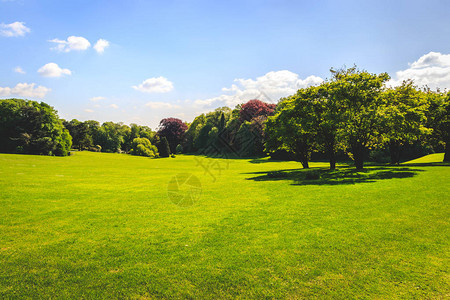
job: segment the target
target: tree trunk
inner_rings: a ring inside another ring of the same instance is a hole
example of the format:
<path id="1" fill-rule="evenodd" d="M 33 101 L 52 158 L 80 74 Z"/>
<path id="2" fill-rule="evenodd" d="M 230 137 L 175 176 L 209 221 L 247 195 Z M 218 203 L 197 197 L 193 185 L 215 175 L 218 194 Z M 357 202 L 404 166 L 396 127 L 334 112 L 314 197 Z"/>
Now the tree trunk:
<path id="1" fill-rule="evenodd" d="M 352 146 L 352 151 L 353 153 L 355 166 L 357 170 L 363 170 L 364 159 L 363 154 L 364 156 L 364 149 L 363 145 L 359 144 L 356 144 Z"/>
<path id="2" fill-rule="evenodd" d="M 399 165 L 400 161 L 400 144 L 398 141 L 394 140 L 391 140 L 389 144 L 389 148 L 391 160 L 391 164 Z"/>
<path id="3" fill-rule="evenodd" d="M 336 162 L 334 150 L 330 155 L 330 170 L 335 170 L 336 168 Z"/>
<path id="4" fill-rule="evenodd" d="M 446 162 L 450 162 L 450 142 L 446 142 L 445 147 L 445 149 L 444 160 L 442 161 Z"/>
<path id="5" fill-rule="evenodd" d="M 301 163 L 304 169 L 308 169 L 309 167 L 308 159 L 306 158 L 305 160 L 305 158 L 301 160 Z"/>

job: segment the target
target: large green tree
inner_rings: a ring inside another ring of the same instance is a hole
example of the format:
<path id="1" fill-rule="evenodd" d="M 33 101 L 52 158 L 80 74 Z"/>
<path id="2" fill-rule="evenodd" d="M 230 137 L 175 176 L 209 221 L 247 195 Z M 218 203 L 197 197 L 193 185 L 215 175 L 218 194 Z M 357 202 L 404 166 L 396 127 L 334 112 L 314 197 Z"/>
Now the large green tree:
<path id="1" fill-rule="evenodd" d="M 383 103 L 382 94 L 385 82 L 391 77 L 386 73 L 376 74 L 372 74 L 365 71 L 361 71 L 354 67 L 351 68 L 338 70 L 331 70 L 333 75 L 330 82 L 329 91 L 330 95 L 339 103 L 340 115 L 344 121 L 340 127 L 339 133 L 344 143 L 349 146 L 351 155 L 358 170 L 363 169 L 364 157 L 367 148 L 375 146 L 380 143 L 381 135 L 381 125 L 380 107 Z"/>
<path id="2" fill-rule="evenodd" d="M 399 164 L 401 151 L 402 147 L 418 140 L 422 136 L 431 132 L 426 126 L 426 112 L 428 108 L 428 104 L 422 92 L 417 89 L 411 80 L 407 80 L 397 87 L 387 89 L 383 94 L 383 103 L 380 107 L 380 115 L 381 115 L 383 139 L 388 145 L 392 164 Z"/>
<path id="3" fill-rule="evenodd" d="M 302 164 L 303 168 L 309 168 L 309 159 L 314 148 L 315 138 L 317 134 L 317 123 L 316 116 L 314 112 L 314 99 L 317 92 L 317 87 L 312 87 L 301 89 L 294 95 L 282 100 L 279 111 L 273 116 L 268 118 L 266 122 L 266 133 L 267 137 L 266 146 L 266 151 L 275 151 L 279 149 L 284 149 L 293 153 L 298 161 Z"/>

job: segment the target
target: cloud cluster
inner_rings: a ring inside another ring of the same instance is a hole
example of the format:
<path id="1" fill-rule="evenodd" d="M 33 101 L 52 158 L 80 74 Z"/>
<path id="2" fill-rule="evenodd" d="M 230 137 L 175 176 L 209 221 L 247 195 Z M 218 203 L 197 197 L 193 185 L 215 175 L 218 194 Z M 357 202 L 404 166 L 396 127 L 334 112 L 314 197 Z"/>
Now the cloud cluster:
<path id="1" fill-rule="evenodd" d="M 85 38 L 80 36 L 69 36 L 66 40 L 54 39 L 48 41 L 57 44 L 56 46 L 51 48 L 52 49 L 60 52 L 81 51 L 87 50 L 92 44 Z M 93 47 L 98 54 L 103 54 L 106 48 L 110 45 L 109 41 L 102 39 L 98 39 Z"/>
<path id="2" fill-rule="evenodd" d="M 20 66 L 16 66 L 18 67 L 14 68 L 14 72 L 21 74 L 25 74 L 26 73 Z"/>
<path id="3" fill-rule="evenodd" d="M 97 53 L 102 54 L 103 54 L 105 49 L 108 47 L 109 47 L 109 41 L 108 41 L 104 39 L 99 39 L 94 46 L 94 50 L 95 49 Z"/>
<path id="4" fill-rule="evenodd" d="M 22 22 L 15 22 L 8 24 L 3 24 L 5 23 L 0 24 L 0 35 L 2 35 L 8 37 L 13 37 L 24 36 L 25 34 L 30 32 L 30 29 L 24 25 L 26 23 Z"/>
<path id="5" fill-rule="evenodd" d="M 41 76 L 48 77 L 60 77 L 64 75 L 71 75 L 71 71 L 69 69 L 65 69 L 61 68 L 55 63 L 47 63 L 38 70 L 38 72 Z"/>
<path id="6" fill-rule="evenodd" d="M 36 83 L 19 83 L 14 87 L 13 88 L 7 87 L 0 87 L 0 96 L 4 97 L 8 97 L 12 95 L 16 96 L 34 98 L 41 98 L 45 97 L 46 94 L 52 90 L 48 88 L 43 86 L 39 86 L 35 87 Z"/>
<path id="7" fill-rule="evenodd" d="M 319 84 L 324 80 L 319 77 L 311 75 L 304 79 L 299 78 L 298 74 L 285 70 L 279 71 L 272 71 L 255 79 L 235 79 L 230 88 L 224 88 L 221 90 L 227 93 L 219 96 L 207 99 L 194 101 L 195 105 L 199 107 L 203 107 L 220 106 L 224 105 L 232 107 L 252 99 L 258 98 L 257 99 L 271 103 L 276 103 L 281 97 L 285 97 L 294 94 L 298 89 Z"/>
<path id="8" fill-rule="evenodd" d="M 433 89 L 437 88 L 446 89 L 450 89 L 450 54 L 444 54 L 437 52 L 430 52 L 422 56 L 416 61 L 410 64 L 408 69 L 398 71 L 388 83 L 388 85 L 395 86 L 400 85 L 404 80 L 409 79 L 414 80 L 415 84 L 421 87 L 425 85 Z"/>
<path id="9" fill-rule="evenodd" d="M 89 48 L 91 44 L 90 43 L 87 39 L 83 37 L 74 36 L 70 36 L 66 40 L 55 39 L 49 41 L 58 45 L 52 48 L 51 49 L 62 52 L 69 52 L 74 50 L 78 51 L 82 51 L 87 49 Z"/>
<path id="10" fill-rule="evenodd" d="M 98 96 L 90 98 L 91 101 L 96 102 L 100 101 L 101 100 L 105 100 L 106 98 L 101 96 Z"/>
<path id="11" fill-rule="evenodd" d="M 149 93 L 165 93 L 170 92 L 173 88 L 173 83 L 166 78 L 161 76 L 160 77 L 156 77 L 147 79 L 145 80 L 140 84 L 136 86 L 132 86 L 134 89 L 142 92 Z"/>

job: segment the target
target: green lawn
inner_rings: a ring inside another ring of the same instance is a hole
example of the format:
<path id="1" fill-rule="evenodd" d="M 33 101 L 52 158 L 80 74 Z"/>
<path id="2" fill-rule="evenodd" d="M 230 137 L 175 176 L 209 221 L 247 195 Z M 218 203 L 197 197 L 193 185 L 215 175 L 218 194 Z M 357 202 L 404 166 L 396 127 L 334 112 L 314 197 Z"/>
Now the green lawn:
<path id="1" fill-rule="evenodd" d="M 357 173 L 343 166 L 337 172 L 327 172 L 325 163 L 311 163 L 316 172 L 300 170 L 300 164 L 295 162 L 275 162 L 264 159 L 216 159 L 185 155 L 164 159 L 151 159 L 120 154 L 76 152 L 71 157 L 53 157 L 0 154 L 0 298 L 243 298 L 379 298 L 449 298 L 450 214 L 450 166 L 431 163 L 442 159 L 442 154 L 397 167 L 372 166 L 364 172 Z M 179 173 L 195 175 L 176 192 L 175 180 L 184 178 Z"/>

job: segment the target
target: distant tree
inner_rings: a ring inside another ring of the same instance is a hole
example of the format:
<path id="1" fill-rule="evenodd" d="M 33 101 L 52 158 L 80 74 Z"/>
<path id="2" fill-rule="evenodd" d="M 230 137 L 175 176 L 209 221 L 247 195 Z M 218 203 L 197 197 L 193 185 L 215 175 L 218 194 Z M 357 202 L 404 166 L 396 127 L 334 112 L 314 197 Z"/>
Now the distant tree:
<path id="1" fill-rule="evenodd" d="M 72 139 L 68 131 L 63 125 L 62 121 L 58 117 L 56 110 L 44 102 L 29 101 L 18 99 L 8 99 L 4 100 L 0 100 L 0 152 L 9 153 L 17 153 L 36 154 L 64 156 L 68 155 L 71 148 Z"/>
<path id="2" fill-rule="evenodd" d="M 152 145 L 150 141 L 146 138 L 134 138 L 132 144 L 132 149 L 130 150 L 130 154 L 134 155 L 150 157 L 157 157 L 158 155 L 158 150 L 156 146 Z"/>
<path id="3" fill-rule="evenodd" d="M 251 121 L 254 118 L 260 116 L 269 116 L 273 115 L 276 105 L 274 104 L 268 104 L 259 100 L 255 99 L 249 101 L 241 106 L 240 114 L 240 118 L 241 122 L 247 121 Z"/>
<path id="4" fill-rule="evenodd" d="M 169 144 L 165 136 L 164 136 L 162 137 L 161 137 L 158 148 L 160 157 L 169 157 L 170 155 L 170 149 Z"/>
<path id="5" fill-rule="evenodd" d="M 198 151 L 198 144 L 197 140 L 201 129 L 205 124 L 206 122 L 206 118 L 204 114 L 200 114 L 202 115 L 196 117 L 193 121 L 193 122 L 189 124 L 188 129 L 185 133 L 182 143 L 184 150 L 186 153 Z"/>
<path id="6" fill-rule="evenodd" d="M 96 139 L 97 144 L 101 146 L 102 152 L 117 152 L 119 151 L 124 140 L 122 133 L 122 124 L 110 122 L 106 122 L 101 125 L 97 132 Z"/>
<path id="7" fill-rule="evenodd" d="M 160 121 L 158 131 L 158 135 L 166 138 L 169 144 L 170 149 L 170 153 L 175 152 L 176 146 L 182 142 L 184 134 L 189 127 L 181 120 L 176 118 L 166 118 Z"/>
<path id="8" fill-rule="evenodd" d="M 154 138 L 155 133 L 148 127 L 146 126 L 142 126 L 135 124 L 130 124 L 130 127 L 126 126 L 126 125 L 122 127 L 122 133 L 124 140 L 121 146 L 121 149 L 126 152 L 129 152 L 133 147 L 132 143 L 135 138 L 145 138 L 149 140 L 151 142 Z"/>
<path id="9" fill-rule="evenodd" d="M 72 147 L 79 150 L 88 149 L 93 147 L 93 138 L 89 128 L 89 123 L 85 122 L 81 122 L 75 119 L 69 121 L 63 121 L 64 126 L 68 129 L 70 134 L 72 137 Z"/>

